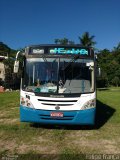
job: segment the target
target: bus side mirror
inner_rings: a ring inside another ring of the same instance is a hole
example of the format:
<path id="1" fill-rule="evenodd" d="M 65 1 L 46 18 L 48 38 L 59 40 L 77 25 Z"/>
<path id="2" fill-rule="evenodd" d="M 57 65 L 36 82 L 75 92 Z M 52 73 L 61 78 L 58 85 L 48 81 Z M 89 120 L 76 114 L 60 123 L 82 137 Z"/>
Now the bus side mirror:
<path id="1" fill-rule="evenodd" d="M 15 60 L 14 67 L 14 73 L 18 73 L 19 67 L 19 61 Z"/>

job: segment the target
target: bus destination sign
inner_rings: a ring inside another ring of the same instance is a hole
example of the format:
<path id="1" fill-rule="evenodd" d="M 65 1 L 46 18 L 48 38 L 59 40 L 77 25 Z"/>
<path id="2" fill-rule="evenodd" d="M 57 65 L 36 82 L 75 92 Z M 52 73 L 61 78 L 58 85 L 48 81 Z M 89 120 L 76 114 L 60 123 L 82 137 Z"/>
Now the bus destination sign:
<path id="1" fill-rule="evenodd" d="M 83 48 L 51 48 L 49 51 L 50 54 L 75 54 L 84 55 L 88 55 L 88 50 Z"/>
<path id="2" fill-rule="evenodd" d="M 31 55 L 29 54 L 34 55 L 41 55 L 46 54 L 50 55 L 48 54 L 53 55 L 79 55 L 83 57 L 93 57 L 93 53 L 92 55 L 93 52 L 91 52 L 90 48 L 78 47 L 74 46 L 76 47 L 72 46 L 68 47 L 69 46 L 61 46 L 63 47 L 59 46 L 36 46 L 34 47 L 35 46 L 31 47 L 30 46 L 28 54 Z"/>

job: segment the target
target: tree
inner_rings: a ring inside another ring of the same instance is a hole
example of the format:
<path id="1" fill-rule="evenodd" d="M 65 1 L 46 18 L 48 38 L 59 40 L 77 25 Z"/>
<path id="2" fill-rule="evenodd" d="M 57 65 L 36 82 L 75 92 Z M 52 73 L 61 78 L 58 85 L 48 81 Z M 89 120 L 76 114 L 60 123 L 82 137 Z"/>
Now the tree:
<path id="1" fill-rule="evenodd" d="M 22 66 L 23 59 L 21 57 L 19 58 L 20 62 L 20 66 L 19 69 L 20 67 L 18 74 L 16 75 L 13 73 L 14 63 L 15 58 L 16 54 L 17 51 L 12 49 L 2 42 L 0 42 L 0 55 L 5 56 L 7 56 L 8 53 L 9 55 L 8 59 L 1 59 L 1 62 L 4 63 L 5 67 L 5 78 L 4 82 L 0 81 L 0 85 L 1 83 L 3 84 L 5 88 L 9 88 L 18 89 L 20 86 L 20 79 L 22 72 L 23 69 Z"/>
<path id="2" fill-rule="evenodd" d="M 119 76 L 118 78 L 117 76 L 112 79 L 112 84 L 118 87 L 119 83 L 120 85 L 120 81 Z"/>
<path id="3" fill-rule="evenodd" d="M 80 43 L 82 46 L 89 47 L 93 47 L 96 43 L 93 39 L 96 37 L 94 36 L 90 36 L 89 32 L 85 32 L 80 38 L 79 36 Z"/>
<path id="4" fill-rule="evenodd" d="M 5 56 L 13 57 L 14 58 L 16 54 L 16 50 L 12 49 L 9 47 L 7 46 L 9 45 L 7 45 L 2 42 L 0 42 L 0 55 Z"/>
<path id="5" fill-rule="evenodd" d="M 120 79 L 120 43 L 118 43 L 117 47 L 114 47 L 112 51 L 107 50 L 109 49 L 104 49 L 100 51 L 99 52 L 97 55 L 98 59 L 98 63 L 101 69 L 102 77 L 101 76 L 102 81 L 102 83 L 105 78 L 108 82 L 108 85 L 113 85 L 117 86 L 120 85 L 120 83 L 118 82 Z"/>
<path id="6" fill-rule="evenodd" d="M 118 52 L 119 51 L 120 53 L 120 41 L 117 46 L 118 47 L 114 47 L 113 50 L 113 52 Z"/>
<path id="7" fill-rule="evenodd" d="M 13 71 L 13 65 L 14 61 L 11 59 L 9 58 L 3 61 L 3 62 L 5 66 L 5 76 L 4 87 L 7 88 L 12 88 L 13 83 L 13 79 L 12 75 Z"/>
<path id="8" fill-rule="evenodd" d="M 7 56 L 10 52 L 11 49 L 5 44 L 2 42 L 0 42 L 0 55 L 5 56 Z"/>
<path id="9" fill-rule="evenodd" d="M 119 64 L 120 66 L 120 41 L 117 46 L 118 47 L 114 47 L 112 51 L 112 53 L 114 57 L 114 58 Z"/>
<path id="10" fill-rule="evenodd" d="M 74 42 L 69 40 L 70 39 L 64 38 L 62 39 L 55 39 L 55 44 L 67 45 L 68 44 L 74 44 Z"/>

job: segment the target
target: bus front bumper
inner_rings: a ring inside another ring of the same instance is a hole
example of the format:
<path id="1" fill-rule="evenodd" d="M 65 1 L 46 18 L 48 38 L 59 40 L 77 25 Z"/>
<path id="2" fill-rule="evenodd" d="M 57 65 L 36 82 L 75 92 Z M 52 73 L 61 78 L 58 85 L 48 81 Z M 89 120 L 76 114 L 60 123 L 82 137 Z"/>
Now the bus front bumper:
<path id="1" fill-rule="evenodd" d="M 61 124 L 65 125 L 63 124 L 76 125 L 94 125 L 95 121 L 95 113 L 96 109 L 94 108 L 89 109 L 85 110 L 73 111 L 60 111 L 62 110 L 58 111 L 40 110 L 28 108 L 29 107 L 20 106 L 20 121 L 23 122 L 29 122 L 45 124 Z M 51 112 L 61 112 L 63 113 L 63 117 L 51 117 Z"/>

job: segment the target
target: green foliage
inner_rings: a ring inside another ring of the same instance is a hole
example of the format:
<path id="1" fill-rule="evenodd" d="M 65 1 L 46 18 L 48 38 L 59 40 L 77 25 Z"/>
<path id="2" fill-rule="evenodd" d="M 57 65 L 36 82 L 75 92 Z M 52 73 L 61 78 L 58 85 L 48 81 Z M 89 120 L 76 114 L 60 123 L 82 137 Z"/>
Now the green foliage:
<path id="1" fill-rule="evenodd" d="M 74 44 L 74 41 L 71 41 L 66 38 L 62 38 L 64 39 L 55 39 L 55 44 L 67 45 L 68 44 Z"/>
<path id="2" fill-rule="evenodd" d="M 0 42 L 0 55 L 5 56 L 6 56 L 10 53 L 10 49 L 7 45 L 2 42 Z"/>
<path id="3" fill-rule="evenodd" d="M 5 56 L 15 57 L 16 51 L 17 50 L 12 49 L 2 42 L 0 42 L 0 55 Z"/>
<path id="4" fill-rule="evenodd" d="M 86 33 L 82 33 L 84 34 L 80 37 L 78 37 L 80 41 L 80 44 L 83 46 L 89 47 L 93 47 L 96 43 L 94 40 L 95 36 L 94 35 L 90 36 L 89 32 L 84 32 Z"/>
<path id="5" fill-rule="evenodd" d="M 107 76 L 103 76 L 98 78 L 97 79 L 97 85 L 96 83 L 97 87 L 98 88 L 102 88 L 110 86 L 109 85 L 108 79 Z"/>
<path id="6" fill-rule="evenodd" d="M 101 82 L 99 78 L 98 80 L 98 84 L 97 82 L 98 86 L 99 86 L 102 81 L 102 87 L 106 87 L 110 85 L 117 86 L 119 86 L 120 84 L 119 82 L 120 78 L 120 42 L 117 47 L 113 47 L 115 48 L 111 51 L 110 51 L 107 49 L 102 50 L 97 54 L 98 58 L 98 65 L 100 66 L 101 70 L 102 73 L 100 79 L 101 77 Z"/>
<path id="7" fill-rule="evenodd" d="M 12 59 L 8 58 L 9 59 L 5 59 L 3 62 L 5 65 L 5 76 L 4 87 L 7 88 L 13 88 L 11 86 L 13 83 L 12 72 L 13 74 L 13 67 L 14 61 Z"/>
<path id="8" fill-rule="evenodd" d="M 119 83 L 120 85 L 120 81 L 119 77 L 115 76 L 112 80 L 112 84 L 113 84 L 118 87 Z"/>
<path id="9" fill-rule="evenodd" d="M 80 45 L 83 46 L 89 47 L 93 47 L 96 43 L 94 40 L 95 36 L 91 35 L 93 36 L 90 36 L 89 32 L 85 32 L 81 37 L 78 37 L 80 41 Z M 72 41 L 67 38 L 62 38 L 64 39 L 55 39 L 55 44 L 67 45 L 68 44 L 74 44 L 74 41 Z"/>
<path id="10" fill-rule="evenodd" d="M 13 71 L 14 65 L 15 55 L 16 57 L 17 50 L 14 50 L 12 49 L 2 42 L 0 42 L 0 55 L 4 56 L 8 56 L 8 59 L 2 59 L 2 61 L 5 65 L 5 78 L 4 82 L 2 81 L 0 81 L 0 84 L 6 88 L 8 88 L 19 89 L 20 85 L 20 81 L 22 70 L 22 64 L 23 58 L 21 57 L 19 57 L 20 63 L 20 69 L 18 74 L 14 74 Z"/>

